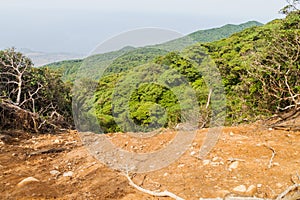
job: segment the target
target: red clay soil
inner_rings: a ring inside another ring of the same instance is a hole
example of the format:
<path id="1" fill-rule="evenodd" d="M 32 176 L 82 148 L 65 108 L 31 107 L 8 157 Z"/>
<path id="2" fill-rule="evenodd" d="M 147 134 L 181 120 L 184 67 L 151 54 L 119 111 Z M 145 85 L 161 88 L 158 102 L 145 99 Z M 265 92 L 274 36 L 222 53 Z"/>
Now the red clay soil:
<path id="1" fill-rule="evenodd" d="M 261 125 L 255 124 L 235 127 L 225 127 L 217 144 L 203 161 L 195 157 L 200 148 L 206 133 L 206 129 L 198 131 L 195 139 L 186 153 L 171 165 L 157 171 L 140 174 L 132 174 L 133 180 L 136 184 L 146 189 L 154 191 L 162 191 L 167 190 L 185 199 L 192 199 L 222 197 L 230 195 L 235 196 L 254 196 L 262 198 L 274 198 L 296 182 L 300 182 L 296 175 L 300 170 L 300 132 L 293 132 L 274 130 L 270 130 Z M 0 199 L 120 199 L 124 200 L 147 199 L 171 199 L 166 197 L 155 197 L 141 192 L 130 186 L 127 179 L 119 172 L 113 170 L 106 166 L 89 154 L 76 131 L 68 131 L 57 134 L 33 135 L 15 131 L 1 132 L 0 149 Z M 165 130 L 149 139 L 137 139 L 123 133 L 110 134 L 106 136 L 116 145 L 126 150 L 136 152 L 148 152 L 155 151 L 163 147 L 174 138 L 175 131 Z M 32 177 L 38 180 L 25 183 L 19 183 L 27 177 Z M 242 185 L 247 189 L 252 188 L 245 192 L 238 192 L 235 188 Z"/>

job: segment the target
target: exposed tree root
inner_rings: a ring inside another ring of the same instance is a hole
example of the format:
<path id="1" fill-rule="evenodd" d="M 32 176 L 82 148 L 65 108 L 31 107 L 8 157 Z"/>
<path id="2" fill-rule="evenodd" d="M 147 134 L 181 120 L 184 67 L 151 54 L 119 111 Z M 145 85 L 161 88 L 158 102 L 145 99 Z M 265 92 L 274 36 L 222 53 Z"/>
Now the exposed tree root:
<path id="1" fill-rule="evenodd" d="M 122 173 L 128 180 L 130 185 L 137 189 L 138 190 L 144 193 L 157 197 L 170 197 L 176 200 L 184 200 L 184 199 L 176 195 L 175 194 L 168 191 L 167 190 L 162 192 L 157 192 L 145 189 L 135 184 L 129 176 L 128 173 Z"/>
<path id="2" fill-rule="evenodd" d="M 273 165 L 273 160 L 276 154 L 276 153 L 275 149 L 269 146 L 265 145 L 263 145 L 272 151 L 272 155 L 269 161 L 268 168 L 271 168 Z"/>

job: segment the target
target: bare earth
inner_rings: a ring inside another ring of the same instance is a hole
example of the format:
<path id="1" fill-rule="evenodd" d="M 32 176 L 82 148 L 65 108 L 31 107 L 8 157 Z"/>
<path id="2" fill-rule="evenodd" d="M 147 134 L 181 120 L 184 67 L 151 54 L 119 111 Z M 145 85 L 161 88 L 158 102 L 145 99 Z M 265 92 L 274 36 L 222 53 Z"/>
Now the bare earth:
<path id="1" fill-rule="evenodd" d="M 154 191 L 162 191 L 167 190 L 185 199 L 213 198 L 229 196 L 254 196 L 262 198 L 274 198 L 295 183 L 300 183 L 296 175 L 300 170 L 300 132 L 294 132 L 271 130 L 257 124 L 234 127 L 225 127 L 216 146 L 204 160 L 200 160 L 195 157 L 201 146 L 207 130 L 199 130 L 195 139 L 186 153 L 179 159 L 167 167 L 157 171 L 141 174 L 131 174 L 135 183 L 143 188 Z M 0 132 L 0 199 L 120 199 L 124 200 L 147 199 L 171 199 L 164 197 L 154 197 L 143 193 L 130 186 L 127 179 L 120 172 L 112 170 L 90 155 L 80 140 L 79 134 L 75 131 L 68 131 L 58 134 L 33 135 L 15 131 Z M 107 136 L 114 144 L 129 151 L 145 153 L 161 149 L 170 142 L 176 133 L 170 130 L 166 130 L 148 139 L 131 138 L 128 134 L 111 134 Z M 239 192 L 233 189 L 242 185 L 250 191 Z M 20 183 L 24 178 L 34 177 L 38 180 Z M 273 154 L 273 149 L 276 153 L 274 158 L 270 160 Z"/>

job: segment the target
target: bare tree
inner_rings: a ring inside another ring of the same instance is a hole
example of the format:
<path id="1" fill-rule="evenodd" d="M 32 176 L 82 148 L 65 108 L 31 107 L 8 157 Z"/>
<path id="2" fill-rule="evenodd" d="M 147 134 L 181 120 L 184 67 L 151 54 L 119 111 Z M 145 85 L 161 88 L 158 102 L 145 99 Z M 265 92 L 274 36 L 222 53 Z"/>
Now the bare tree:
<path id="1" fill-rule="evenodd" d="M 31 61 L 13 48 L 4 51 L 0 51 L 0 112 L 2 113 L 1 117 L 0 126 L 4 127 L 32 129 L 36 132 L 51 130 L 58 127 L 62 123 L 65 125 L 66 118 L 70 118 L 71 114 L 71 102 L 69 92 L 65 85 L 55 73 L 46 69 L 41 69 L 33 68 Z M 64 119 L 63 115 L 66 116 Z"/>
<path id="2" fill-rule="evenodd" d="M 255 53 L 255 58 L 251 67 L 248 72 L 253 81 L 250 83 L 257 88 L 256 92 L 254 96 L 254 100 L 261 110 L 267 111 L 271 114 L 275 114 L 280 118 L 280 122 L 289 119 L 293 119 L 300 115 L 300 56 L 300 34 L 299 15 L 298 11 L 293 13 L 290 13 L 285 22 L 281 26 L 280 28 L 265 32 L 265 42 L 266 46 L 261 50 Z"/>
<path id="3" fill-rule="evenodd" d="M 300 0 L 287 0 L 285 1 L 289 4 L 283 8 L 279 11 L 281 14 L 285 14 L 286 15 L 294 11 L 299 11 L 298 5 L 300 4 Z"/>
<path id="4" fill-rule="evenodd" d="M 20 53 L 15 52 L 14 48 L 6 50 L 5 50 L 0 58 L 0 64 L 2 69 L 0 71 L 1 81 L 2 87 L 10 88 L 12 84 L 16 86 L 15 87 L 9 95 L 8 93 L 8 97 L 12 97 L 16 94 L 16 98 L 10 98 L 11 101 L 16 105 L 20 105 L 21 101 L 22 90 L 23 82 L 23 78 L 25 74 L 27 71 L 28 67 L 32 66 L 32 62 L 27 58 Z"/>

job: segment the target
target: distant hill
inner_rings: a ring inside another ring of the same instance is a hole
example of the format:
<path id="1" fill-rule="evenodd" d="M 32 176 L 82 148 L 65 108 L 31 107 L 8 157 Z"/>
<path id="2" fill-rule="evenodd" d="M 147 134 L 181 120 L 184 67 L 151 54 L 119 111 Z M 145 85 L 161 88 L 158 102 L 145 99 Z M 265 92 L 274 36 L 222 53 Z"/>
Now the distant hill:
<path id="1" fill-rule="evenodd" d="M 51 53 L 35 51 L 29 49 L 23 48 L 19 50 L 25 55 L 31 59 L 36 67 L 42 66 L 51 63 L 66 60 L 76 59 L 80 59 L 84 57 L 85 56 L 81 54 L 69 53 Z"/>
<path id="2" fill-rule="evenodd" d="M 125 47 L 121 49 L 120 50 L 101 54 L 92 55 L 87 58 L 83 59 L 78 59 L 61 61 L 48 64 L 42 67 L 48 67 L 48 68 L 56 70 L 62 73 L 62 79 L 65 81 L 71 81 L 73 82 L 75 80 L 76 76 L 80 76 L 79 73 L 87 73 L 93 75 L 89 78 L 97 80 L 102 72 L 99 71 L 99 68 L 107 68 L 112 62 L 114 60 L 124 54 L 132 51 L 136 48 L 132 47 Z M 84 70 L 84 71 L 80 70 L 80 66 Z"/>
<path id="3" fill-rule="evenodd" d="M 97 79 L 102 72 L 96 70 L 95 67 L 101 65 L 101 68 L 107 68 L 106 73 L 115 73 L 130 69 L 131 68 L 138 65 L 144 64 L 152 60 L 156 57 L 161 55 L 165 55 L 167 52 L 172 51 L 181 50 L 189 46 L 199 42 L 203 43 L 216 41 L 221 39 L 226 38 L 233 34 L 241 31 L 248 28 L 256 26 L 261 26 L 262 24 L 258 22 L 254 21 L 250 21 L 239 25 L 234 25 L 230 24 L 223 26 L 219 28 L 215 28 L 206 30 L 202 30 L 194 32 L 186 36 L 171 41 L 156 45 L 152 45 L 144 47 L 137 48 L 131 47 L 125 47 L 120 50 L 106 53 L 102 54 L 93 55 L 89 57 L 84 60 L 74 60 L 57 62 L 45 65 L 48 67 L 61 71 L 63 74 L 63 79 L 73 81 L 79 68 L 80 68 L 81 64 L 85 63 L 84 70 L 85 73 L 91 73 L 93 79 Z"/>

